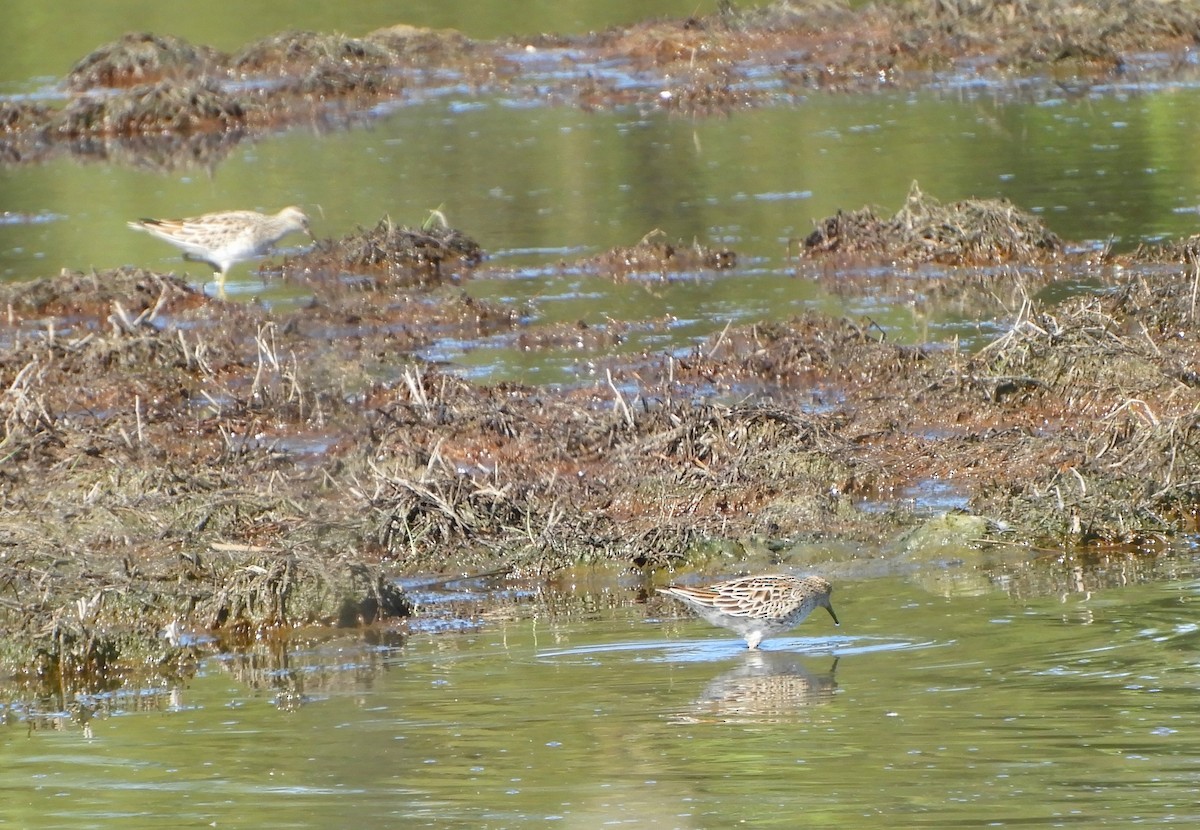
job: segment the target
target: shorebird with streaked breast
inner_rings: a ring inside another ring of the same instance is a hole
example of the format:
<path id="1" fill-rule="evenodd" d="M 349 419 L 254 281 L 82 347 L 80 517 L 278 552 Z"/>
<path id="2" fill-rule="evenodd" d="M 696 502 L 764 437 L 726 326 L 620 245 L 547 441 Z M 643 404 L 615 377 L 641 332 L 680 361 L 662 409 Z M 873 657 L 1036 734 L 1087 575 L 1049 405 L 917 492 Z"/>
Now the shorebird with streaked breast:
<path id="1" fill-rule="evenodd" d="M 800 577 L 773 574 L 738 578 L 703 587 L 674 586 L 656 589 L 684 602 L 709 623 L 733 630 L 745 639 L 749 649 L 756 649 L 764 639 L 782 634 L 800 624 L 816 608 L 825 607 L 836 625 L 841 625 L 829 601 L 833 586 L 821 576 Z"/>
<path id="2" fill-rule="evenodd" d="M 300 208 L 286 207 L 274 215 L 245 210 L 216 212 L 179 220 L 145 219 L 127 223 L 129 228 L 146 232 L 183 250 L 185 259 L 206 263 L 214 269 L 219 291 L 223 295 L 226 274 L 233 265 L 265 254 L 284 237 L 297 231 L 312 237 L 307 216 Z"/>

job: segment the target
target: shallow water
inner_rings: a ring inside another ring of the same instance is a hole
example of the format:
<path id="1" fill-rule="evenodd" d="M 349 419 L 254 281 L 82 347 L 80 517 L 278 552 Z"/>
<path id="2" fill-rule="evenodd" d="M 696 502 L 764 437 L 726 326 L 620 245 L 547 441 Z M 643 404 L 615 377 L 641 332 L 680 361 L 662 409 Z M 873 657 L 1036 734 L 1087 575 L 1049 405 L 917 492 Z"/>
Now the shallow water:
<path id="1" fill-rule="evenodd" d="M 209 659 L 196 679 L 172 694 L 105 701 L 88 734 L 75 722 L 57 730 L 13 712 L 0 734 L 0 820 L 37 827 L 284 827 L 358 825 L 452 827 L 611 826 L 655 827 L 824 826 L 1186 825 L 1198 819 L 1196 678 L 1198 630 L 1189 609 L 1200 583 L 1191 558 L 1168 558 L 1155 564 L 1128 561 L 1097 570 L 1049 562 L 1002 572 L 976 571 L 974 581 L 947 580 L 945 567 L 865 580 L 839 579 L 834 599 L 842 627 L 819 614 L 757 655 L 719 629 L 677 614 L 674 606 L 634 603 L 638 591 L 611 583 L 532 600 L 507 619 L 485 619 L 467 633 L 416 633 L 395 647 L 336 641 L 253 667 L 251 657 Z"/>
<path id="2" fill-rule="evenodd" d="M 121 164 L 82 163 L 63 156 L 37 166 L 0 168 L 0 189 L 11 216 L 0 224 L 0 278 L 19 280 L 69 269 L 107 268 L 130 264 L 185 273 L 212 288 L 207 268 L 181 261 L 173 247 L 123 228 L 128 217 L 188 215 L 238 205 L 272 210 L 289 203 L 320 206 L 315 233 L 336 238 L 388 215 L 400 224 L 418 225 L 436 207 L 487 250 L 500 276 L 467 281 L 463 290 L 477 298 L 519 305 L 533 324 L 583 320 L 594 327 L 615 320 L 635 325 L 622 347 L 629 353 L 681 349 L 734 323 L 786 318 L 807 309 L 869 318 L 899 341 L 975 341 L 994 332 L 991 319 L 956 303 L 927 302 L 920 285 L 839 295 L 798 273 L 790 254 L 818 218 L 872 204 L 889 214 L 900 207 L 913 180 L 938 200 L 1002 196 L 1040 215 L 1063 239 L 1127 249 L 1142 241 L 1187 236 L 1196 224 L 1197 171 L 1185 136 L 1200 127 L 1200 91 L 1179 88 L 1168 95 L 1029 102 L 936 93 L 833 97 L 817 95 L 788 106 L 695 121 L 660 112 L 586 112 L 453 95 L 403 106 L 363 127 L 319 134 L 301 129 L 239 145 L 217 169 L 152 172 Z M 654 229 L 675 240 L 732 248 L 740 258 L 733 272 L 637 278 L 621 282 L 562 269 L 562 262 L 637 241 Z M 560 354 L 523 352 L 503 342 L 463 343 L 447 338 L 424 355 L 452 363 L 476 378 L 568 382 L 586 377 L 588 367 Z M 304 298 L 295 286 L 255 275 L 243 264 L 229 276 L 230 295 L 288 306 Z M 1077 273 L 1079 286 L 1096 275 Z"/>

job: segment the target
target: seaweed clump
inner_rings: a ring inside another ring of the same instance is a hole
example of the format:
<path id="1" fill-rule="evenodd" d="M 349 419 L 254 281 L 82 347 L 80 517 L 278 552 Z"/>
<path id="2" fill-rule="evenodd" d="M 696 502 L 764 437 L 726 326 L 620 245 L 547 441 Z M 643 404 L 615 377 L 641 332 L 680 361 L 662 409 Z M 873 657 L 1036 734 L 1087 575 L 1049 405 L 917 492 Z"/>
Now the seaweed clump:
<path id="1" fill-rule="evenodd" d="M 373 229 L 361 229 L 339 240 L 322 241 L 310 252 L 284 260 L 284 272 L 311 271 L 332 271 L 370 276 L 383 274 L 391 281 L 407 285 L 422 285 L 441 282 L 453 273 L 478 265 L 485 258 L 485 252 L 479 244 L 460 231 L 443 224 L 435 227 L 426 226 L 416 229 L 396 225 L 386 214 Z"/>
<path id="2" fill-rule="evenodd" d="M 715 249 L 700 244 L 672 243 L 666 240 L 664 232 L 657 229 L 648 233 L 634 246 L 620 246 L 600 254 L 581 264 L 584 270 L 601 272 L 617 278 L 623 278 L 635 273 L 658 273 L 665 278 L 668 274 L 700 270 L 728 270 L 736 266 L 737 258 L 736 253 L 729 249 Z"/>
<path id="3" fill-rule="evenodd" d="M 266 70 L 278 71 L 282 74 L 293 72 L 298 69 L 307 71 L 317 66 L 344 66 L 348 67 L 383 66 L 390 62 L 391 54 L 385 45 L 368 39 L 353 38 L 338 34 L 325 34 L 303 31 L 289 31 L 268 37 L 249 45 L 233 57 L 231 63 L 235 73 L 241 75 L 261 73 Z"/>
<path id="4" fill-rule="evenodd" d="M 84 91 L 100 87 L 121 88 L 156 82 L 165 79 L 177 80 L 200 77 L 224 66 L 228 57 L 214 48 L 203 46 L 195 46 L 177 37 L 147 33 L 130 33 L 118 40 L 100 47 L 76 63 L 69 72 L 65 81 L 66 88 L 73 91 Z"/>
<path id="5" fill-rule="evenodd" d="M 393 61 L 410 65 L 437 65 L 456 61 L 475 51 L 476 43 L 461 33 L 452 29 L 437 30 L 415 27 L 405 23 L 371 31 L 364 39 L 370 43 L 379 45 L 391 54 Z"/>
<path id="6" fill-rule="evenodd" d="M 204 80 L 182 83 L 170 80 L 133 88 L 121 94 L 108 97 L 85 97 L 72 102 L 51 123 L 52 132 L 66 136 L 102 135 L 127 136 L 163 131 L 178 133 L 215 132 L 228 130 L 244 125 L 251 110 L 241 98 L 226 93 L 213 80 Z"/>
<path id="7" fill-rule="evenodd" d="M 816 228 L 804 241 L 804 253 L 809 256 L 834 253 L 880 256 L 911 263 L 933 262 L 952 265 L 967 265 L 1044 259 L 1062 251 L 1062 243 L 1038 218 L 1017 208 L 1005 199 L 964 200 L 944 205 L 924 194 L 914 181 L 903 207 L 891 218 L 880 218 L 871 207 L 848 213 L 841 212 L 816 222 Z"/>
<path id="8" fill-rule="evenodd" d="M 18 102 L 6 101 L 0 103 L 0 133 L 19 133 L 25 130 L 41 126 L 50 118 L 51 111 L 42 105 L 26 102 Z"/>

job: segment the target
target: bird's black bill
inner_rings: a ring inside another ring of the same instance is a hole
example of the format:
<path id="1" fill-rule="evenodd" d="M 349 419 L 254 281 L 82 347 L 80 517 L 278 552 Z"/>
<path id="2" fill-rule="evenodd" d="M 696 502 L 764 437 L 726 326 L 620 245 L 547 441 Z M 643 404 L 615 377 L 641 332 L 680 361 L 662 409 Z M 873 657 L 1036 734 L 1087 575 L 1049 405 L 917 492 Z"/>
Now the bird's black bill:
<path id="1" fill-rule="evenodd" d="M 837 616 L 831 606 L 826 606 L 836 626 L 840 626 L 840 622 Z"/>

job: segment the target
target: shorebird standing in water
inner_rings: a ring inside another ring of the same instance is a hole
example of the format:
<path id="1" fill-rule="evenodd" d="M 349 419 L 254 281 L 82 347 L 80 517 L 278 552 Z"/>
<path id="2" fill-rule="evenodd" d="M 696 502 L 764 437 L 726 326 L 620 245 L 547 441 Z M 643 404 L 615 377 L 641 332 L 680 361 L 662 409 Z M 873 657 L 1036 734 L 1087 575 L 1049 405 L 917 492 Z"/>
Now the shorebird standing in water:
<path id="1" fill-rule="evenodd" d="M 817 606 L 827 609 L 836 626 L 840 624 L 830 602 L 832 587 L 828 581 L 818 576 L 796 577 L 785 575 L 764 575 L 743 577 L 703 587 L 674 586 L 657 589 L 684 602 L 709 623 L 730 629 L 745 638 L 749 649 L 756 649 L 762 640 L 785 633 L 803 621 Z"/>
<path id="2" fill-rule="evenodd" d="M 302 232 L 311 237 L 308 218 L 298 207 L 286 207 L 274 215 L 242 210 L 210 213 L 195 217 L 176 220 L 144 219 L 128 223 L 129 228 L 145 231 L 183 250 L 185 259 L 206 263 L 213 268 L 220 293 L 224 296 L 224 283 L 227 272 L 234 264 L 263 255 L 284 237 L 294 232 Z"/>

